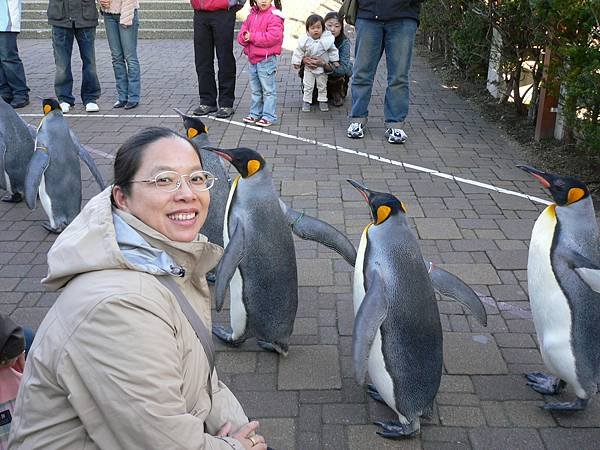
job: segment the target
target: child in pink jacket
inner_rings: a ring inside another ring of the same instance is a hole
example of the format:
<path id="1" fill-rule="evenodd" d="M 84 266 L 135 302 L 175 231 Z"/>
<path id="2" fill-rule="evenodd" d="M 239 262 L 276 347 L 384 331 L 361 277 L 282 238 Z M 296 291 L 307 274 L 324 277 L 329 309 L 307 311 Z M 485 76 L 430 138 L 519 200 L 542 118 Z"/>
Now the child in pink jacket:
<path id="1" fill-rule="evenodd" d="M 251 10 L 249 15 L 242 25 L 237 40 L 243 46 L 250 63 L 249 69 L 251 92 L 251 106 L 249 115 L 242 120 L 245 122 L 264 127 L 268 127 L 277 121 L 276 108 L 277 97 L 276 92 L 276 73 L 278 58 L 282 49 L 284 25 L 284 17 L 281 11 L 281 0 L 250 0 Z"/>

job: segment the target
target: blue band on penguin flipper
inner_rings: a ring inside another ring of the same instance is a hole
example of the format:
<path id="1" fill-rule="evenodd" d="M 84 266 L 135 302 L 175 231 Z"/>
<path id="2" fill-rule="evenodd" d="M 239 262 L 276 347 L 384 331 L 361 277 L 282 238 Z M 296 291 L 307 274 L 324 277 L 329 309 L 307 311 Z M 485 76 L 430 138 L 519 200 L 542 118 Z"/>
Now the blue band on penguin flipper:
<path id="1" fill-rule="evenodd" d="M 238 222 L 225 249 L 223 256 L 216 270 L 215 293 L 215 303 L 217 311 L 220 311 L 223 307 L 226 291 L 231 279 L 244 256 L 244 229 Z"/>
<path id="2" fill-rule="evenodd" d="M 384 284 L 379 274 L 375 270 L 370 272 L 369 278 L 370 282 L 364 298 L 356 314 L 353 333 L 353 346 L 352 351 L 356 380 L 360 385 L 364 384 L 368 366 L 368 359 L 373 342 L 381 325 L 387 316 L 390 303 L 385 291 Z"/>
<path id="3" fill-rule="evenodd" d="M 25 198 L 27 206 L 31 209 L 35 209 L 38 191 L 42 176 L 47 168 L 49 163 L 49 156 L 47 150 L 42 150 L 42 148 L 36 148 L 29 163 L 25 183 Z"/>

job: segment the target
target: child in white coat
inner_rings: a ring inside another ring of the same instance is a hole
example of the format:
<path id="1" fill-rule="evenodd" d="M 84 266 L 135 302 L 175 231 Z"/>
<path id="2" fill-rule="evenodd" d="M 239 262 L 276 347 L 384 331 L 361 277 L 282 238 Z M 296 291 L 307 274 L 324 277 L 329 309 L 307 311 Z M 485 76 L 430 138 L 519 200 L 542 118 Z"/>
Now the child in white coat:
<path id="1" fill-rule="evenodd" d="M 324 19 L 320 16 L 315 14 L 308 17 L 306 21 L 306 27 L 307 33 L 299 38 L 297 47 L 294 51 L 292 57 L 292 65 L 298 71 L 303 58 L 307 56 L 314 56 L 322 58 L 326 62 L 332 63 L 335 67 L 339 66 L 339 53 L 335 43 L 335 38 L 331 32 L 325 29 Z M 315 80 L 317 85 L 319 107 L 321 111 L 328 111 L 327 84 L 328 77 L 325 73 L 323 67 L 319 66 L 309 70 L 305 69 L 303 81 L 303 101 L 302 112 L 310 112 Z"/>

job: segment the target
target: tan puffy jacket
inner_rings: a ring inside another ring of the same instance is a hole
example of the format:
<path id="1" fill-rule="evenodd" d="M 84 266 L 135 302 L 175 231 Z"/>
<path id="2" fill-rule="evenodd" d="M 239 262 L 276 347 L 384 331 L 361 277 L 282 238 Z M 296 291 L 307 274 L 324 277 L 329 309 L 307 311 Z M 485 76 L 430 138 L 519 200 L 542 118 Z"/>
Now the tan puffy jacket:
<path id="1" fill-rule="evenodd" d="M 53 290 L 66 286 L 41 324 L 27 360 L 11 429 L 10 445 L 11 449 L 201 449 L 243 449 L 236 439 L 213 436 L 227 422 L 231 422 L 235 431 L 248 422 L 240 404 L 214 372 L 212 378 L 212 402 L 208 392 L 208 361 L 203 348 L 173 295 L 154 276 L 141 270 L 125 258 L 117 242 L 110 201 L 110 188 L 90 200 L 75 220 L 58 238 L 48 254 L 49 273 L 42 283 Z M 210 298 L 204 274 L 216 265 L 222 253 L 222 248 L 207 242 L 204 236 L 191 243 L 172 242 L 129 214 L 118 212 L 119 216 L 153 248 L 162 250 L 187 271 L 185 275 L 174 279 L 210 330 Z"/>

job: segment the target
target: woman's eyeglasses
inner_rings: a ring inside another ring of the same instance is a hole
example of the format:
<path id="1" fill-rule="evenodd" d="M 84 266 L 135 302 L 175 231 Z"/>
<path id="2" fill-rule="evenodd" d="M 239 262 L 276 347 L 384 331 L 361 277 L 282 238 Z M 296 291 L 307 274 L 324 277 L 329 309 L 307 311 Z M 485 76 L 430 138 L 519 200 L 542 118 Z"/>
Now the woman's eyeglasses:
<path id="1" fill-rule="evenodd" d="M 201 170 L 193 172 L 188 175 L 182 175 L 174 171 L 165 171 L 158 174 L 153 179 L 137 180 L 131 180 L 130 183 L 154 183 L 157 189 L 167 192 L 173 192 L 178 190 L 181 186 L 183 182 L 183 178 L 187 177 L 187 182 L 191 189 L 197 192 L 201 192 L 211 189 L 217 179 L 211 172 Z"/>

